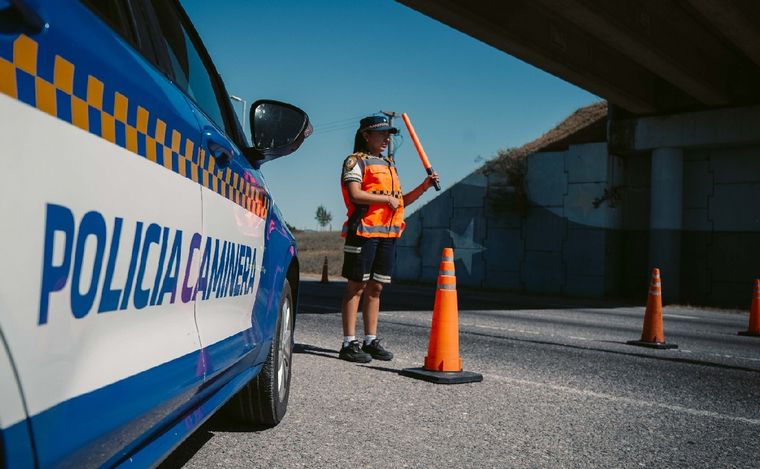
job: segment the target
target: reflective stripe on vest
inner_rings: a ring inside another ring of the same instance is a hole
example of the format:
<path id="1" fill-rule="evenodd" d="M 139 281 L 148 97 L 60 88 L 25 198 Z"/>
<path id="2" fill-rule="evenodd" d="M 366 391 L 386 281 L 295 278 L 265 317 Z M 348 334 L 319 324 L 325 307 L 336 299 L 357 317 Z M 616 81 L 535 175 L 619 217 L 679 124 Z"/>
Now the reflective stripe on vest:
<path id="1" fill-rule="evenodd" d="M 359 226 L 356 233 L 362 236 L 372 237 L 367 235 L 378 234 L 401 234 L 402 226 L 390 226 L 386 225 L 370 226 L 366 225 L 362 222 Z"/>

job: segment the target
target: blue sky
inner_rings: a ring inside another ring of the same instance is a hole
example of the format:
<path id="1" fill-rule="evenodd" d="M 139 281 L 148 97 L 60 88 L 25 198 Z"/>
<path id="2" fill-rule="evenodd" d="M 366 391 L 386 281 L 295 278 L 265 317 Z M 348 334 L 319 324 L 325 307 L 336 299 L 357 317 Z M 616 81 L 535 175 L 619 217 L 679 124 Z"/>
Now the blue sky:
<path id="1" fill-rule="evenodd" d="M 503 148 L 519 146 L 543 134 L 578 107 L 600 100 L 595 96 L 402 5 L 388 0 L 288 0 L 211 2 L 206 0 L 182 0 L 224 79 L 229 93 L 252 102 L 263 97 L 292 103 L 307 111 L 316 131 L 296 153 L 265 164 L 261 169 L 271 192 L 289 223 L 300 229 L 316 229 L 315 210 L 321 203 L 333 215 L 333 229 L 339 229 L 346 217 L 339 184 L 341 164 L 351 151 L 359 117 L 384 110 L 408 113 L 434 168 L 440 173 L 443 189 L 452 186 Z M 403 190 L 411 190 L 426 176 L 410 138 L 406 135 L 396 155 Z M 409 214 L 436 196 L 433 188 L 408 209 Z"/>

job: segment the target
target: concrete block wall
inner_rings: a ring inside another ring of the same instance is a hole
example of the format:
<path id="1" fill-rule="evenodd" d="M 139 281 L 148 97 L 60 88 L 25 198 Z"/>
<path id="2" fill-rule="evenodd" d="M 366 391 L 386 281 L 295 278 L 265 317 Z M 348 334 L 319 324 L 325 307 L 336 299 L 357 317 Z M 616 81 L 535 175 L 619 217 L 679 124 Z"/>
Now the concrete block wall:
<path id="1" fill-rule="evenodd" d="M 744 308 L 748 307 L 754 278 L 760 277 L 760 171 L 760 145 L 748 145 L 717 148 L 696 147 L 684 150 L 683 175 L 683 200 L 680 265 L 680 302 Z M 625 158 L 624 199 L 624 216 L 621 233 L 622 295 L 644 297 L 649 281 L 649 262 L 645 253 L 649 252 L 649 222 L 651 155 L 643 154 Z M 667 288 L 670 279 L 663 276 L 663 288 Z"/>
<path id="2" fill-rule="evenodd" d="M 500 289 L 588 296 L 621 295 L 645 299 L 649 280 L 651 245 L 660 240 L 650 233 L 652 210 L 652 144 L 665 142 L 683 150 L 683 185 L 679 257 L 679 277 L 674 281 L 663 276 L 663 289 L 671 282 L 680 284 L 678 302 L 748 308 L 754 278 L 760 278 L 760 142 L 705 139 L 709 128 L 695 136 L 684 130 L 692 120 L 669 132 L 670 119 L 646 118 L 637 129 L 637 143 L 642 135 L 656 141 L 621 158 L 609 154 L 606 143 L 571 145 L 566 151 L 537 153 L 528 157 L 526 181 L 528 205 L 494 209 L 493 200 L 500 198 L 502 204 L 516 193 L 502 175 L 476 171 L 407 218 L 407 231 L 399 242 L 396 278 L 434 283 L 443 246 L 455 247 L 458 282 L 462 285 Z M 593 206 L 610 188 L 620 188 L 615 198 Z M 727 131 L 731 126 L 720 126 L 721 111 L 710 125 Z M 757 139 L 756 133 L 746 131 L 746 137 Z"/>
<path id="3" fill-rule="evenodd" d="M 451 189 L 448 189 L 424 206 L 406 218 L 406 227 L 397 244 L 396 255 L 396 265 L 394 275 L 395 279 L 415 281 L 430 280 L 435 281 L 442 247 L 451 246 L 451 240 L 448 234 L 448 230 L 451 222 L 452 207 Z"/>
<path id="4" fill-rule="evenodd" d="M 622 230 L 619 234 L 621 246 L 621 258 L 620 293 L 625 296 L 636 296 L 645 298 L 646 293 L 650 279 L 649 253 L 649 235 L 651 188 L 650 184 L 651 164 L 651 157 L 648 152 L 643 154 L 629 156 L 624 159 L 623 190 L 623 211 Z"/>
<path id="5" fill-rule="evenodd" d="M 487 192 L 484 206 L 486 217 L 486 235 L 483 241 L 485 266 L 485 275 L 482 286 L 486 288 L 514 290 L 519 290 L 523 288 L 520 276 L 521 267 L 524 261 L 524 249 L 525 241 L 524 230 L 525 222 L 521 208 L 517 201 L 516 190 L 508 185 L 505 176 L 491 172 L 486 177 Z M 496 210 L 492 201 L 497 197 L 506 198 L 513 202 L 501 210 Z"/>
<path id="6" fill-rule="evenodd" d="M 760 106 L 748 106 L 631 119 L 626 127 L 617 122 L 609 127 L 611 141 L 630 143 L 615 147 L 625 152 L 624 215 L 622 236 L 623 294 L 644 296 L 647 289 L 649 260 L 643 253 L 662 254 L 663 239 L 658 236 L 667 231 L 657 227 L 650 233 L 649 227 L 652 217 L 662 213 L 658 200 L 650 200 L 652 173 L 652 153 L 662 156 L 673 150 L 682 154 L 681 216 L 678 238 L 679 278 L 674 281 L 680 285 L 678 302 L 749 308 L 753 278 L 760 277 L 760 255 L 757 250 L 760 240 L 760 171 Z M 673 280 L 663 273 L 662 284 L 665 293 Z"/>
<path id="7" fill-rule="evenodd" d="M 487 175 L 479 170 L 469 175 L 408 217 L 405 231 L 398 243 L 395 279 L 434 283 L 437 278 L 441 252 L 444 247 L 455 247 L 455 263 L 458 285 L 502 289 L 519 289 L 519 268 L 523 253 L 522 218 L 517 212 L 494 216 L 490 201 L 489 191 L 503 188 L 505 181 L 496 174 Z"/>
<path id="8" fill-rule="evenodd" d="M 545 152 L 529 155 L 527 162 L 526 187 L 529 204 L 527 212 L 525 230 L 525 261 L 521 272 L 523 285 L 527 291 L 543 293 L 561 293 L 565 285 L 565 265 L 563 255 L 564 243 L 567 236 L 567 221 L 564 216 L 564 201 L 568 191 L 568 180 L 565 161 L 566 152 Z"/>
<path id="9" fill-rule="evenodd" d="M 682 247 L 682 297 L 691 302 L 732 306 L 745 308 L 749 305 L 754 278 L 760 277 L 760 145 L 742 147 L 711 149 L 700 149 L 687 151 L 684 156 L 684 201 Z"/>
<path id="10" fill-rule="evenodd" d="M 572 145 L 567 151 L 538 153 L 529 156 L 526 183 L 529 204 L 525 212 L 516 204 L 511 209 L 495 211 L 492 202 L 497 193 L 501 197 L 515 190 L 507 185 L 503 176 L 494 173 L 474 172 L 408 217 L 406 230 L 399 243 L 395 278 L 402 280 L 435 282 L 441 249 L 447 246 L 454 246 L 458 283 L 465 286 L 591 296 L 616 293 L 621 244 L 618 231 L 622 220 L 619 207 L 610 202 L 594 207 L 595 199 L 602 197 L 605 189 L 618 182 L 622 173 L 620 159 L 608 155 L 605 143 L 594 144 Z"/>
<path id="11" fill-rule="evenodd" d="M 614 200 L 608 200 L 595 207 L 595 201 L 604 197 L 605 192 L 621 182 L 623 168 L 620 158 L 608 155 L 606 143 L 570 145 L 566 152 L 540 153 L 529 156 L 527 179 L 529 206 L 526 225 L 526 256 L 522 272 L 525 289 L 529 291 L 587 296 L 600 296 L 618 293 L 620 264 L 618 260 L 620 255 L 619 229 L 622 223 L 621 206 Z"/>

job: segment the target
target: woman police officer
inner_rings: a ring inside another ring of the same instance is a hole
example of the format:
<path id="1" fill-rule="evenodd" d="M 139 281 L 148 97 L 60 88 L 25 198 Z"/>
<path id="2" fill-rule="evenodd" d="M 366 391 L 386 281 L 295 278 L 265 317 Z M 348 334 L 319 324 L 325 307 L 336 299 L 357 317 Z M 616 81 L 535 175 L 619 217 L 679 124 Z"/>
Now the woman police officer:
<path id="1" fill-rule="evenodd" d="M 363 117 L 355 136 L 354 152 L 345 159 L 342 172 L 341 185 L 348 218 L 343 227 L 342 235 L 346 238 L 342 274 L 348 281 L 342 302 L 343 344 L 339 354 L 340 358 L 348 361 L 366 363 L 372 359 L 391 360 L 394 355 L 384 348 L 377 337 L 377 327 L 381 293 L 384 285 L 390 282 L 394 264 L 396 239 L 401 236 L 404 228 L 404 207 L 412 203 L 438 180 L 438 173 L 433 173 L 412 191 L 402 194 L 396 168 L 392 157 L 385 157 L 381 154 L 388 146 L 391 134 L 395 134 L 399 131 L 391 126 L 386 115 Z M 359 304 L 363 298 L 364 344 L 355 338 L 356 320 Z"/>

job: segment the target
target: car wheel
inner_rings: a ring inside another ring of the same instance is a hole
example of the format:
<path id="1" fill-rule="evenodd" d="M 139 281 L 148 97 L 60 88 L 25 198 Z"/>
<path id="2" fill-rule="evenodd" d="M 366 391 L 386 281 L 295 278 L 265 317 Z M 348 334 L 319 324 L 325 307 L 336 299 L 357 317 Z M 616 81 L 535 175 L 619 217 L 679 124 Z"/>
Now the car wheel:
<path id="1" fill-rule="evenodd" d="M 244 424 L 265 427 L 274 427 L 283 419 L 287 409 L 291 377 L 291 366 L 292 362 L 294 319 L 293 301 L 289 282 L 285 280 L 279 304 L 277 323 L 267 359 L 259 374 L 233 397 L 228 406 L 228 412 L 236 420 Z"/>

